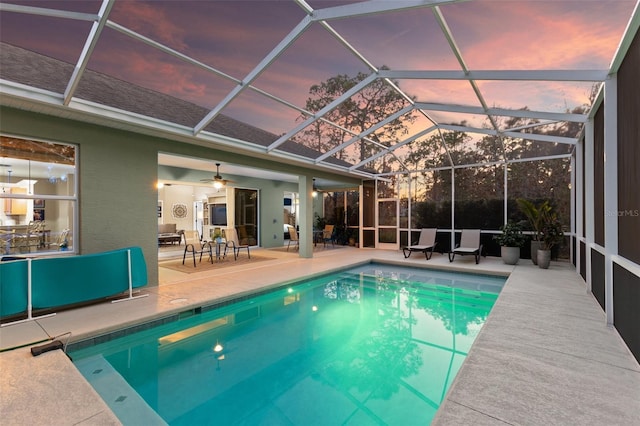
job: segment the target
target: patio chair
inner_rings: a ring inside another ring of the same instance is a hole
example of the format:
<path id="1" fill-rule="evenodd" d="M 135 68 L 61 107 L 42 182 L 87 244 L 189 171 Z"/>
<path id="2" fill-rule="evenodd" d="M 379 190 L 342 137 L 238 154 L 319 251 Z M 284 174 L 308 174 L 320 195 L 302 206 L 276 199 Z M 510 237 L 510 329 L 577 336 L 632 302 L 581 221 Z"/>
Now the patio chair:
<path id="1" fill-rule="evenodd" d="M 333 246 L 335 245 L 335 241 L 334 230 L 335 225 L 325 225 L 322 235 L 323 242 L 325 247 L 326 247 L 327 242 L 331 242 Z"/>
<path id="2" fill-rule="evenodd" d="M 412 252 L 423 252 L 427 261 L 431 258 L 434 249 L 436 245 L 436 240 L 437 228 L 421 228 L 418 244 L 408 246 L 403 249 L 403 253 L 405 258 L 409 258 Z"/>
<path id="3" fill-rule="evenodd" d="M 184 265 L 187 253 L 192 253 L 193 263 L 194 267 L 196 267 L 196 262 L 195 257 L 198 252 L 200 255 L 200 262 L 204 253 L 208 253 L 210 262 L 213 263 L 213 257 L 212 248 L 209 242 L 201 240 L 200 236 L 198 231 L 184 231 L 185 244 L 185 248 L 183 256 L 183 260 L 182 264 Z"/>
<path id="4" fill-rule="evenodd" d="M 478 264 L 482 249 L 482 245 L 480 242 L 480 230 L 475 230 L 463 229 L 462 231 L 460 243 L 453 250 L 449 252 L 449 261 L 453 262 L 456 254 L 463 255 L 474 254 L 476 264 Z"/>
<path id="5" fill-rule="evenodd" d="M 30 221 L 27 226 L 25 233 L 15 233 L 14 244 L 18 252 L 23 253 L 28 253 L 32 251 L 32 249 L 37 250 L 42 245 L 43 239 L 44 221 Z"/>
<path id="6" fill-rule="evenodd" d="M 287 252 L 288 251 L 291 244 L 291 243 L 295 243 L 295 244 L 299 249 L 299 241 L 298 234 L 294 226 L 289 226 L 289 240 L 287 248 Z"/>
<path id="7" fill-rule="evenodd" d="M 15 247 L 15 229 L 9 230 L 8 231 L 0 229 L 0 254 L 8 254 L 12 251 L 10 250 Z"/>
<path id="8" fill-rule="evenodd" d="M 230 248 L 232 249 L 234 256 L 234 260 L 237 260 L 238 255 L 241 249 L 245 249 L 246 248 L 249 260 L 250 258 L 250 248 L 249 244 L 241 244 L 238 237 L 238 233 L 234 227 L 229 227 L 231 228 L 226 228 L 225 232 L 226 238 L 226 242 L 224 251 L 224 255 L 226 258 L 227 249 Z"/>
<path id="9" fill-rule="evenodd" d="M 67 248 L 68 244 L 68 238 L 70 231 L 70 229 L 64 229 L 58 236 L 55 242 L 52 242 L 48 243 L 49 247 L 53 246 L 56 247 L 61 250 Z"/>

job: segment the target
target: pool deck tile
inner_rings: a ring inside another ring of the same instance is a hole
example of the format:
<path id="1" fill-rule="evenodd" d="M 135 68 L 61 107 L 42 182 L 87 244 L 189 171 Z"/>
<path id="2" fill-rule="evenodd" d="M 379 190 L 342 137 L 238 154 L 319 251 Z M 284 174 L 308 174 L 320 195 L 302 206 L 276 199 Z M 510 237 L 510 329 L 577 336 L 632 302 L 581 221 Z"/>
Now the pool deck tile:
<path id="1" fill-rule="evenodd" d="M 120 425 L 120 422 L 107 405 L 61 350 L 50 351 L 33 358 L 28 350 L 22 349 L 3 353 L 0 357 L 0 421 L 4 426 L 25 425 Z"/>
<path id="2" fill-rule="evenodd" d="M 54 351 L 32 358 L 27 346 L 50 336 L 71 332 L 73 342 L 111 332 L 146 321 L 155 320 L 287 282 L 302 276 L 322 274 L 335 269 L 374 259 L 400 264 L 470 272 L 511 275 L 505 287 L 453 384 L 434 421 L 434 425 L 575 424 L 640 425 L 640 368 L 614 329 L 606 326 L 603 312 L 571 265 L 555 261 L 549 270 L 543 271 L 524 259 L 516 266 L 504 265 L 499 258 L 482 258 L 478 266 L 471 257 L 459 257 L 451 264 L 445 255 L 435 254 L 429 262 L 417 255 L 405 260 L 401 252 L 366 249 L 337 248 L 314 253 L 313 259 L 300 259 L 295 252 L 262 251 L 275 259 L 250 265 L 226 267 L 217 271 L 187 274 L 168 271 L 160 274 L 161 285 L 141 290 L 146 297 L 118 303 L 105 303 L 62 312 L 54 316 L 0 328 L 0 416 L 6 425 L 37 424 L 120 424 L 115 417 L 62 351 Z"/>
<path id="3" fill-rule="evenodd" d="M 584 283 L 568 265 L 556 264 L 548 272 L 523 262 L 512 274 L 451 387 L 446 401 L 441 407 L 432 424 L 437 425 L 481 424 L 582 425 L 640 425 L 640 368 L 614 329 L 606 326 L 603 313 L 596 301 L 586 290 Z"/>

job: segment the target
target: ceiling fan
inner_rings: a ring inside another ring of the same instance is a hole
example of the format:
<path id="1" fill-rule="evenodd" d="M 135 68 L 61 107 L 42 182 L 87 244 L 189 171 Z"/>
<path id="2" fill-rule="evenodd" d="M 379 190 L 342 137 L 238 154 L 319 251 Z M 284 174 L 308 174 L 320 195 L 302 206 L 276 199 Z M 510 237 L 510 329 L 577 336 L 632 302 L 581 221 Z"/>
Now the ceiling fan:
<path id="1" fill-rule="evenodd" d="M 223 179 L 219 172 L 220 163 L 216 163 L 216 175 L 211 179 L 203 179 L 200 181 L 205 182 L 212 182 L 214 187 L 218 189 L 219 189 L 223 187 L 228 183 L 234 181 Z"/>

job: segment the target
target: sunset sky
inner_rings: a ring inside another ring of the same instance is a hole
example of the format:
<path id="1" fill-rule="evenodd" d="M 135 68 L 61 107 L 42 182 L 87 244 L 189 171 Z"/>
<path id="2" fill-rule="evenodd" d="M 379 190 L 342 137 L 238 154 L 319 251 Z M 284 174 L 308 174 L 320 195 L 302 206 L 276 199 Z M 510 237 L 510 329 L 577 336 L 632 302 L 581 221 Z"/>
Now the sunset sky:
<path id="1" fill-rule="evenodd" d="M 553 0 L 549 1 L 479 0 L 440 5 L 440 10 L 470 70 L 608 69 L 635 5 L 636 0 Z M 237 80 L 242 80 L 305 16 L 303 9 L 291 0 L 238 1 L 145 1 L 117 0 L 109 16 L 110 20 L 204 63 Z M 330 26 L 375 66 L 387 66 L 394 70 L 459 70 L 460 66 L 430 8 L 421 8 L 329 21 Z M 124 35 L 110 28 L 105 28 L 88 64 L 90 69 L 212 109 L 237 85 L 232 80 L 212 74 Z M 310 86 L 339 74 L 370 73 L 366 64 L 352 54 L 318 23 L 314 23 L 253 82 L 253 86 L 303 108 Z M 0 16 L 0 40 L 75 64 L 80 54 L 90 28 L 90 22 L 4 12 Z M 592 83 L 581 83 L 480 81 L 479 86 L 489 106 L 562 112 L 587 102 Z M 277 134 L 287 133 L 301 113 L 246 89 L 224 109 L 222 113 Z M 451 103 L 479 106 L 478 100 L 467 81 L 399 80 L 400 88 L 421 102 Z M 97 14 L 101 1 L 10 1 L 6 3 Z M 433 117 L 443 122 L 473 121 L 478 118 L 461 114 L 434 112 Z M 307 0 L 312 9 L 320 9 L 358 2 Z"/>

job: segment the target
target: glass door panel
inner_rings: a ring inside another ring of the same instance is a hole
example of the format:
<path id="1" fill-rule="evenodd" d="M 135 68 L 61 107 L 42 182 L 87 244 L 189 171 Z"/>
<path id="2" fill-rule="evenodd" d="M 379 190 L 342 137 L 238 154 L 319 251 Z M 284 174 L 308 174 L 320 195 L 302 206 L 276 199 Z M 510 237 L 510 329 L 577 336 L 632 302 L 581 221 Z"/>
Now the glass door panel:
<path id="1" fill-rule="evenodd" d="M 392 200 L 382 200 L 378 201 L 378 248 L 393 249 L 398 249 L 398 201 L 394 199 Z"/>
<path id="2" fill-rule="evenodd" d="M 235 222 L 240 244 L 247 244 L 253 246 L 258 244 L 258 237 L 259 233 L 258 226 L 258 191 L 247 189 L 235 189 Z"/>

